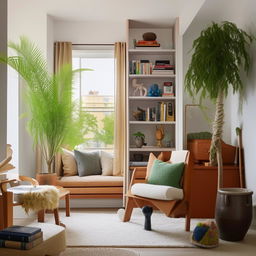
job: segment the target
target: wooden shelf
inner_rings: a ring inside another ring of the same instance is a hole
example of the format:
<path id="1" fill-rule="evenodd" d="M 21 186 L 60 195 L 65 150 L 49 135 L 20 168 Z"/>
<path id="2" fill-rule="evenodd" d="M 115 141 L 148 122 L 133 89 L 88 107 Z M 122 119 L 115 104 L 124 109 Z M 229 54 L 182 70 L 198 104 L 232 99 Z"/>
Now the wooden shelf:
<path id="1" fill-rule="evenodd" d="M 161 55 L 161 54 L 163 55 L 175 53 L 175 49 L 154 49 L 156 48 L 152 49 L 149 48 L 145 49 L 146 48 L 141 49 L 135 48 L 137 49 L 129 49 L 128 52 L 132 54 L 156 54 Z"/>
<path id="2" fill-rule="evenodd" d="M 173 100 L 177 98 L 174 96 L 162 97 L 158 97 L 142 96 L 129 96 L 129 99 L 132 100 L 156 100 L 160 101 L 169 100 Z"/>
<path id="3" fill-rule="evenodd" d="M 158 152 L 165 151 L 172 151 L 176 149 L 174 148 L 165 148 L 167 147 L 163 148 L 157 147 L 152 146 L 152 147 L 143 146 L 142 148 L 141 148 L 132 147 L 128 150 L 133 152 L 134 150 L 135 152 L 138 151 L 142 152 L 145 151 L 153 152 L 154 151 Z"/>
<path id="4" fill-rule="evenodd" d="M 174 124 L 177 122 L 173 121 L 129 121 L 130 124 L 155 124 L 153 125 L 162 124 L 166 124 L 166 125 L 170 124 Z"/>
<path id="5" fill-rule="evenodd" d="M 175 74 L 171 75 L 156 75 L 148 74 L 150 75 L 138 74 L 129 74 L 129 78 L 131 79 L 132 78 L 175 78 Z"/>

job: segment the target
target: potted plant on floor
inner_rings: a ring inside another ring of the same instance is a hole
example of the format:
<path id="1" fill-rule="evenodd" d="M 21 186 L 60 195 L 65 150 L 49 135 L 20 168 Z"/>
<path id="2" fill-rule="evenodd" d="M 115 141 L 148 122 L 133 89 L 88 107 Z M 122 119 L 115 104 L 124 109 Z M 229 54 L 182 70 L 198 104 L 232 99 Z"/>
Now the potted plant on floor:
<path id="1" fill-rule="evenodd" d="M 47 63 L 39 49 L 25 37 L 20 37 L 20 43 L 9 42 L 8 46 L 17 53 L 17 56 L 12 56 L 8 57 L 4 56 L 0 56 L 0 62 L 7 64 L 18 72 L 25 82 L 26 86 L 25 95 L 25 102 L 28 107 L 28 129 L 34 140 L 34 145 L 38 145 L 45 161 L 47 165 L 47 173 L 49 174 L 54 172 L 53 164 L 55 155 L 60 150 L 62 145 L 68 145 L 72 147 L 83 141 L 83 129 L 85 125 L 86 118 L 80 110 L 72 100 L 72 84 L 75 73 L 90 69 L 83 69 L 72 71 L 71 65 L 65 65 L 55 74 L 50 74 L 48 71 Z"/>
<path id="2" fill-rule="evenodd" d="M 185 85 L 187 90 L 191 96 L 200 93 L 200 103 L 204 97 L 211 98 L 216 104 L 215 118 L 213 124 L 213 132 L 210 150 L 210 162 L 212 166 L 218 164 L 218 191 L 216 207 L 216 220 L 220 230 L 220 235 L 222 239 L 229 240 L 241 240 L 244 236 L 249 228 L 252 209 L 250 204 L 252 192 L 245 189 L 223 189 L 223 169 L 221 145 L 221 140 L 223 131 L 224 115 L 224 100 L 228 93 L 230 86 L 233 90 L 233 93 L 240 93 L 243 89 L 243 84 L 240 75 L 240 68 L 248 72 L 250 65 L 250 57 L 248 47 L 254 38 L 236 26 L 236 25 L 230 22 L 223 22 L 220 24 L 214 23 L 209 27 L 201 32 L 200 36 L 194 41 L 193 46 L 194 51 L 190 65 L 185 78 Z M 235 223 L 238 218 L 240 219 L 237 226 Z M 235 206 L 239 207 L 234 211 Z"/>

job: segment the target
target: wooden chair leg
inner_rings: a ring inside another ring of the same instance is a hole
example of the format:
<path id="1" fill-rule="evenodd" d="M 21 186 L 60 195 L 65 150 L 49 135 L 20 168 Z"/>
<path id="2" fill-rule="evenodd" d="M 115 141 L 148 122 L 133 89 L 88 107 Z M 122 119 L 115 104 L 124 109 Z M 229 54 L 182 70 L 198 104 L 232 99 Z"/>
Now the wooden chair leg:
<path id="1" fill-rule="evenodd" d="M 56 225 L 60 225 L 60 221 L 58 208 L 57 208 L 53 210 L 54 214 L 55 222 Z"/>
<path id="2" fill-rule="evenodd" d="M 66 227 L 60 220 L 59 216 L 59 212 L 58 208 L 57 208 L 53 210 L 55 220 L 55 224 L 58 225 L 65 227 Z"/>
<path id="3" fill-rule="evenodd" d="M 136 205 L 133 199 L 129 197 L 128 197 L 126 202 L 125 213 L 124 212 L 123 222 L 128 222 L 130 220 L 133 209 L 133 207 L 134 209 Z"/>
<path id="4" fill-rule="evenodd" d="M 69 217 L 70 215 L 70 194 L 67 194 L 65 197 L 66 211 L 66 216 Z"/>
<path id="5" fill-rule="evenodd" d="M 185 224 L 185 231 L 190 231 L 190 225 L 191 219 L 189 215 L 186 215 Z"/>
<path id="6" fill-rule="evenodd" d="M 45 210 L 42 210 L 38 211 L 38 215 L 37 213 L 38 217 L 38 222 L 45 222 Z"/>
<path id="7" fill-rule="evenodd" d="M 3 192 L 3 202 L 2 200 L 3 206 L 3 215 L 4 219 L 3 224 L 4 222 L 4 228 L 6 228 L 13 225 L 13 193 L 11 192 Z"/>

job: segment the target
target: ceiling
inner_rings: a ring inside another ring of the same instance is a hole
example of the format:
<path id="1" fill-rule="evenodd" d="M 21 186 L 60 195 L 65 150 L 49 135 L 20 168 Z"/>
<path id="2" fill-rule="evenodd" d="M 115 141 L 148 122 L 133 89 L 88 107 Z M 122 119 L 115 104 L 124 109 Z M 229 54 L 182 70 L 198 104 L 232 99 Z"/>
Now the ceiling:
<path id="1" fill-rule="evenodd" d="M 138 19 L 143 22 L 151 22 L 158 23 L 162 25 L 168 25 L 173 22 L 176 17 L 180 16 L 181 12 L 186 6 L 187 0 L 42 0 L 9 0 L 23 8 L 31 8 L 33 4 L 37 9 L 43 10 L 57 20 L 74 21 L 118 21 L 130 19 Z"/>

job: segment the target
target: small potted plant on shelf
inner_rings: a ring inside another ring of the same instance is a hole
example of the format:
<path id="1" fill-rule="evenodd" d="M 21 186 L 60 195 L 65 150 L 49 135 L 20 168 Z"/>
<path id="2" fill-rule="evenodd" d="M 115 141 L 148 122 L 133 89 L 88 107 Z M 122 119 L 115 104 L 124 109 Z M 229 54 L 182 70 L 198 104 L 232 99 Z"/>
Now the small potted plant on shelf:
<path id="1" fill-rule="evenodd" d="M 83 142 L 83 135 L 86 118 L 80 110 L 72 100 L 72 84 L 75 73 L 90 69 L 86 69 L 72 70 L 72 65 L 65 65 L 55 74 L 50 74 L 48 70 L 47 63 L 40 50 L 31 42 L 25 37 L 21 37 L 18 44 L 9 41 L 8 46 L 17 53 L 17 55 L 8 57 L 4 56 L 0 56 L 0 62 L 7 64 L 19 73 L 25 82 L 26 86 L 25 91 L 25 103 L 28 108 L 28 129 L 34 140 L 34 145 L 39 147 L 42 155 L 46 163 L 47 169 L 46 175 L 51 176 L 56 176 L 53 164 L 56 153 L 60 151 L 63 145 L 68 145 L 72 148 L 79 143 Z M 56 177 L 49 177 L 45 179 L 55 181 Z M 44 170 L 39 170 L 44 174 Z"/>
<path id="2" fill-rule="evenodd" d="M 242 240 L 249 228 L 252 216 L 252 191 L 241 188 L 223 188 L 223 177 L 222 145 L 221 140 L 223 131 L 224 117 L 224 100 L 228 93 L 230 86 L 234 93 L 242 91 L 244 87 L 241 79 L 240 72 L 241 67 L 244 71 L 248 72 L 250 65 L 250 55 L 248 51 L 249 46 L 254 38 L 238 27 L 234 24 L 226 21 L 220 24 L 214 23 L 209 27 L 202 31 L 199 37 L 194 41 L 193 46 L 194 51 L 190 65 L 185 78 L 185 84 L 188 91 L 192 96 L 200 93 L 200 102 L 204 97 L 213 100 L 216 104 L 215 118 L 213 124 L 213 132 L 210 151 L 210 165 L 218 165 L 218 187 L 215 217 L 220 231 L 220 237 L 225 240 L 234 241 Z"/>
<path id="3" fill-rule="evenodd" d="M 137 148 L 140 148 L 144 145 L 146 145 L 145 140 L 145 136 L 144 134 L 140 132 L 137 132 L 132 135 L 135 136 L 135 144 Z"/>

